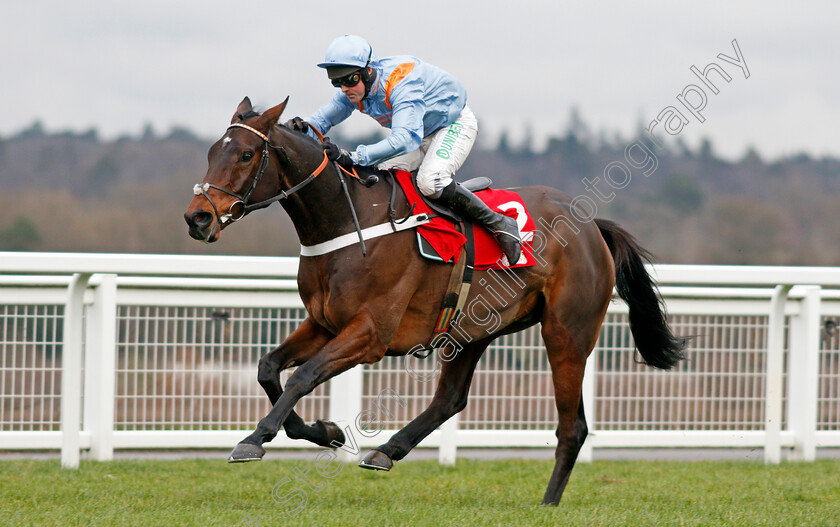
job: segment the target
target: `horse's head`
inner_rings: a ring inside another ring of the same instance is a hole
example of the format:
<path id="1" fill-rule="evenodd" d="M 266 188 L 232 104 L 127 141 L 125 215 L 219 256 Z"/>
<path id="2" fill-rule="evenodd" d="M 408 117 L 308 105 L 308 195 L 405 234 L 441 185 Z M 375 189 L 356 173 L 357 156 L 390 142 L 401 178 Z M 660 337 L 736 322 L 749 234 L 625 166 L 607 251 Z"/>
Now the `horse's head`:
<path id="1" fill-rule="evenodd" d="M 271 161 L 272 156 L 269 141 L 271 131 L 285 108 L 288 98 L 282 103 L 260 114 L 254 111 L 249 98 L 245 97 L 238 107 L 224 136 L 211 147 L 208 153 L 208 169 L 203 182 L 194 186 L 194 196 L 184 216 L 189 228 L 190 236 L 200 241 L 213 242 L 219 239 L 221 230 L 256 208 L 251 205 L 267 200 L 278 194 L 280 184 L 277 164 Z"/>

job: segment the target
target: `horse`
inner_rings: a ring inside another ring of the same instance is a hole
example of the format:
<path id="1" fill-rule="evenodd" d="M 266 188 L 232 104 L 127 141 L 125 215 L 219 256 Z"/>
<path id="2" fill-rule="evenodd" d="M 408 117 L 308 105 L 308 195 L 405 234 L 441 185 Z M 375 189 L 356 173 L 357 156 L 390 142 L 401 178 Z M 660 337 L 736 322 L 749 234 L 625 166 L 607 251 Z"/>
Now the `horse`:
<path id="1" fill-rule="evenodd" d="M 683 360 L 686 339 L 672 333 L 658 292 L 644 265 L 651 255 L 622 227 L 605 219 L 569 224 L 571 198 L 563 192 L 543 185 L 515 188 L 534 218 L 548 218 L 552 232 L 540 233 L 539 265 L 509 269 L 520 289 L 512 302 L 501 302 L 487 290 L 490 271 L 477 271 L 468 298 L 484 298 L 498 319 L 492 328 L 466 316 L 459 320 L 458 352 L 441 363 L 436 390 L 429 406 L 390 439 L 365 455 L 359 466 L 387 471 L 441 424 L 465 408 L 472 377 L 478 360 L 493 339 L 540 323 L 552 377 L 557 414 L 555 465 L 541 504 L 558 505 L 588 431 L 581 394 L 586 359 L 595 346 L 614 288 L 629 306 L 629 323 L 639 354 L 649 366 L 668 370 Z M 265 453 L 262 444 L 274 438 L 282 425 L 290 438 L 304 439 L 323 447 L 340 446 L 346 439 L 337 424 L 322 419 L 308 426 L 293 409 L 298 400 L 329 379 L 360 364 L 373 364 L 387 356 L 407 356 L 418 343 L 429 342 L 453 266 L 421 258 L 414 233 L 409 229 L 365 241 L 366 252 L 363 256 L 358 243 L 314 256 L 301 256 L 297 280 L 307 317 L 281 344 L 259 360 L 257 378 L 273 406 L 251 434 L 237 444 L 227 461 L 234 462 L 260 460 Z M 328 162 L 321 142 L 277 123 L 289 99 L 259 114 L 246 96 L 238 106 L 223 137 L 208 149 L 208 170 L 184 214 L 191 237 L 206 242 L 217 242 L 223 230 L 252 212 L 279 201 L 291 219 L 302 246 L 311 246 L 346 235 L 361 227 L 387 223 L 391 186 L 381 183 L 370 186 L 344 183 L 338 165 Z M 411 214 L 406 202 L 394 205 L 400 219 Z M 280 371 L 297 366 L 284 387 L 280 383 Z"/>

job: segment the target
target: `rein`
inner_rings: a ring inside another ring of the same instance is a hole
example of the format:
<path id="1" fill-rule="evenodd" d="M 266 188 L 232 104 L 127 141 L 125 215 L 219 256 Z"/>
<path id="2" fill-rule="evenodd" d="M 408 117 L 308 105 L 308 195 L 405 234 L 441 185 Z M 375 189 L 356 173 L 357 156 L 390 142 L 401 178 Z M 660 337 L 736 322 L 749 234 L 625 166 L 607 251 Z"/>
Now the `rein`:
<path id="1" fill-rule="evenodd" d="M 365 178 L 361 177 L 356 170 L 355 165 L 348 170 L 337 163 L 334 163 L 338 171 L 342 172 L 347 175 L 353 178 L 358 182 L 368 187 L 370 187 L 378 182 L 380 178 L 376 175 L 372 174 Z M 318 130 L 310 124 L 309 129 L 313 131 L 320 140 L 322 144 L 326 142 L 328 138 L 327 138 Z"/>
<path id="2" fill-rule="evenodd" d="M 324 158 L 317 168 L 306 178 L 301 182 L 271 198 L 252 204 L 247 202 L 261 180 L 268 166 L 269 154 L 269 147 L 283 151 L 282 147 L 271 145 L 269 136 L 250 126 L 240 123 L 233 123 L 228 128 L 240 127 L 250 131 L 264 140 L 259 167 L 256 175 L 246 193 L 242 196 L 232 191 L 210 183 L 201 183 L 194 185 L 193 190 L 194 196 L 203 195 L 209 202 L 213 208 L 219 223 L 224 224 L 229 220 L 234 222 L 244 217 L 247 212 L 269 205 L 274 202 L 287 198 L 310 183 L 323 172 L 329 161 L 324 151 Z M 228 213 L 221 215 L 215 203 L 207 192 L 211 188 L 218 190 L 237 199 L 230 207 Z"/>
<path id="3" fill-rule="evenodd" d="M 365 239 L 356 214 L 355 208 L 342 172 L 354 178 L 367 186 L 370 186 L 367 181 L 363 180 L 357 173 L 354 167 L 349 171 L 345 169 L 335 161 L 333 162 L 345 196 L 350 206 L 351 214 L 359 241 L 363 256 L 366 256 L 366 250 Z M 322 144 L 326 142 L 325 136 L 313 126 L 309 125 L 309 129 L 313 131 L 320 140 Z M 377 182 L 378 178 L 373 183 Z M 325 154 L 326 157 L 326 149 Z"/>

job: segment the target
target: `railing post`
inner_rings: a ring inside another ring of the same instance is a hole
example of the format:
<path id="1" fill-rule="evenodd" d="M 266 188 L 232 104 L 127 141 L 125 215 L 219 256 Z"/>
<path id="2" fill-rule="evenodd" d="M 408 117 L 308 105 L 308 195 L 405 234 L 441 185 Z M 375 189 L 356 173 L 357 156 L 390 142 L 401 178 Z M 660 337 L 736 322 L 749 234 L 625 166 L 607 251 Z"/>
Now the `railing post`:
<path id="1" fill-rule="evenodd" d="M 597 360 L 599 349 L 597 346 L 592 352 L 587 359 L 582 386 L 582 392 L 581 396 L 590 432 L 585 441 L 578 454 L 577 461 L 582 462 L 590 462 L 593 460 L 592 433 L 592 424 L 595 419 L 595 380 Z"/>
<path id="2" fill-rule="evenodd" d="M 767 353 L 765 379 L 765 434 L 764 459 L 766 464 L 778 464 L 781 460 L 781 434 L 783 387 L 783 362 L 785 309 L 786 301 L 792 285 L 777 285 L 771 298 L 767 337 Z"/>
<path id="3" fill-rule="evenodd" d="M 804 286 L 805 297 L 802 301 L 799 316 L 794 318 L 791 325 L 791 341 L 789 361 L 788 419 L 790 427 L 794 434 L 794 448 L 789 459 L 803 461 L 813 461 L 816 456 L 816 441 L 817 409 L 820 337 L 820 323 L 821 311 L 820 300 L 821 286 Z"/>
<path id="4" fill-rule="evenodd" d="M 439 464 L 444 465 L 455 465 L 457 456 L 457 434 L 459 426 L 460 414 L 455 414 L 440 426 L 441 440 L 439 450 Z"/>
<path id="5" fill-rule="evenodd" d="M 113 444 L 115 380 L 116 330 L 116 274 L 96 275 L 101 279 L 95 290 L 93 305 L 89 309 L 86 317 L 85 376 L 85 394 L 84 429 L 91 433 L 91 456 L 97 461 L 108 461 L 113 459 Z"/>
<path id="6" fill-rule="evenodd" d="M 363 366 L 359 365 L 337 376 L 330 379 L 329 412 L 330 419 L 344 431 L 348 427 L 358 443 L 359 435 L 355 430 L 356 418 L 362 413 Z M 337 453 L 341 461 L 348 462 L 356 461 L 359 457 L 343 449 L 337 449 Z"/>
<path id="7" fill-rule="evenodd" d="M 61 467 L 75 469 L 79 468 L 80 454 L 81 387 L 82 348 L 84 296 L 91 273 L 75 273 L 72 278 L 68 290 L 68 295 L 64 311 L 62 357 L 61 404 L 61 429 L 62 433 L 61 456 Z"/>

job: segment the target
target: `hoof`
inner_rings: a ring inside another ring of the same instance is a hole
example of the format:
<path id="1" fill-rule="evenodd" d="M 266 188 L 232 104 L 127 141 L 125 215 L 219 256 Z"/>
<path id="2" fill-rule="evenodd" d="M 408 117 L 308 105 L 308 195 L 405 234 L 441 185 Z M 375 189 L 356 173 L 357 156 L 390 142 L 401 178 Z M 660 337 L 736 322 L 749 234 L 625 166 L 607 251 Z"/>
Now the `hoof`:
<path id="1" fill-rule="evenodd" d="M 389 471 L 393 466 L 393 461 L 385 454 L 377 450 L 373 450 L 364 457 L 359 463 L 359 467 L 366 469 L 373 470 Z"/>
<path id="2" fill-rule="evenodd" d="M 239 443 L 231 453 L 228 459 L 228 463 L 233 463 L 253 461 L 257 461 L 261 460 L 265 453 L 265 450 L 261 446 L 248 443 Z"/>
<path id="3" fill-rule="evenodd" d="M 322 429 L 327 438 L 327 444 L 322 446 L 330 447 L 334 449 L 344 445 L 346 440 L 345 436 L 339 426 L 330 421 L 317 420 L 313 426 Z"/>

